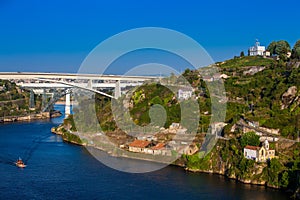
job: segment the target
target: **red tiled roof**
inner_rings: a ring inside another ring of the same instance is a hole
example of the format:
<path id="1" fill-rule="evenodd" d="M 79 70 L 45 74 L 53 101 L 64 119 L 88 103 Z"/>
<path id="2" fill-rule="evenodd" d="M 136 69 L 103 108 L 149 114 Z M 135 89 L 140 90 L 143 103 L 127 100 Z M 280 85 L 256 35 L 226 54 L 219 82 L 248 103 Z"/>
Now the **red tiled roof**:
<path id="1" fill-rule="evenodd" d="M 246 144 L 245 149 L 258 150 L 259 150 L 260 147 L 256 146 L 253 146 L 247 145 Z"/>
<path id="2" fill-rule="evenodd" d="M 129 144 L 129 146 L 134 147 L 144 148 L 150 144 L 150 142 L 149 141 L 139 140 L 134 140 L 133 142 Z"/>
<path id="3" fill-rule="evenodd" d="M 158 144 L 150 149 L 155 150 L 159 150 L 164 148 L 165 146 L 165 144 L 163 143 L 158 143 Z"/>

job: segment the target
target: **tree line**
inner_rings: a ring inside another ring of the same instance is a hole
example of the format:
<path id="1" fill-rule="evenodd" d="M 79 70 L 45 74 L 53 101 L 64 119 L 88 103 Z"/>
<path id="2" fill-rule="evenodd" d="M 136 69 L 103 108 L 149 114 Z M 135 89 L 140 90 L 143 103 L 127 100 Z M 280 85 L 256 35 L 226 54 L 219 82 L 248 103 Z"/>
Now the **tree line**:
<path id="1" fill-rule="evenodd" d="M 293 48 L 292 49 L 290 45 L 287 41 L 283 40 L 278 40 L 280 41 L 275 41 L 271 42 L 267 48 L 271 55 L 277 55 L 281 58 L 286 59 L 287 57 L 287 53 L 290 52 L 291 52 L 291 58 L 294 59 L 300 59 L 300 40 L 298 40 L 295 44 Z"/>
<path id="2" fill-rule="evenodd" d="M 292 49 L 290 45 L 287 41 L 283 40 L 278 40 L 280 41 L 273 41 L 268 45 L 267 50 L 268 51 L 269 51 L 271 56 L 275 56 L 275 55 L 279 56 L 279 58 L 286 61 L 286 60 L 291 59 L 300 59 L 300 40 L 297 41 L 293 47 Z M 245 55 L 244 51 L 243 50 L 240 54 L 240 57 L 244 57 Z M 291 55 L 289 57 L 288 54 L 290 51 Z M 249 56 L 249 52 L 248 50 L 248 54 Z"/>

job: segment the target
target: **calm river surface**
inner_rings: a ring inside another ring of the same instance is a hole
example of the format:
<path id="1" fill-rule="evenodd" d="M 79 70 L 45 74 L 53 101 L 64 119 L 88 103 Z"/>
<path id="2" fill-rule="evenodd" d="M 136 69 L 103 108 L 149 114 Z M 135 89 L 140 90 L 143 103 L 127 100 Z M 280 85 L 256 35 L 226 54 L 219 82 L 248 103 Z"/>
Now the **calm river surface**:
<path id="1" fill-rule="evenodd" d="M 170 166 L 156 172 L 141 174 L 133 174 L 121 172 L 115 170 L 107 167 L 99 162 L 93 157 L 89 153 L 85 148 L 63 142 L 60 136 L 55 135 L 50 132 L 50 128 L 57 125 L 62 122 L 63 116 L 60 118 L 53 119 L 50 121 L 38 121 L 27 123 L 22 123 L 4 124 L 0 125 L 0 199 L 274 199 L 286 199 L 285 194 L 275 190 L 258 186 L 244 185 L 217 175 L 202 174 L 185 172 L 184 170 L 178 167 Z M 12 164 L 19 156 L 23 158 L 28 166 L 24 169 L 20 169 Z M 64 106 L 56 106 L 56 109 L 63 110 Z"/>

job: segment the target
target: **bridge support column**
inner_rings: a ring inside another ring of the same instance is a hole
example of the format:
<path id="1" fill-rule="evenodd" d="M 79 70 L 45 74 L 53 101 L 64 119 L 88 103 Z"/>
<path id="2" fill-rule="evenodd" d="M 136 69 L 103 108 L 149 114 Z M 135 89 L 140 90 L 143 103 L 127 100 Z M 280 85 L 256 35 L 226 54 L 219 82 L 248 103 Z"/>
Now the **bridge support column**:
<path id="1" fill-rule="evenodd" d="M 46 107 L 47 103 L 47 98 L 46 89 L 43 89 L 42 100 L 42 109 L 44 109 Z"/>
<path id="2" fill-rule="evenodd" d="M 30 91 L 30 96 L 29 107 L 30 109 L 34 109 L 35 107 L 34 97 L 34 93 L 32 89 Z"/>
<path id="3" fill-rule="evenodd" d="M 71 113 L 71 94 L 69 93 L 66 94 L 65 110 L 65 118 L 67 118 Z"/>
<path id="4" fill-rule="evenodd" d="M 120 97 L 121 97 L 121 93 L 120 80 L 117 80 L 116 82 L 115 91 L 115 95 L 114 95 L 116 99 Z"/>
<path id="5" fill-rule="evenodd" d="M 90 89 L 92 89 L 92 84 L 93 82 L 91 78 L 89 81 L 88 79 L 88 83 L 87 87 Z"/>

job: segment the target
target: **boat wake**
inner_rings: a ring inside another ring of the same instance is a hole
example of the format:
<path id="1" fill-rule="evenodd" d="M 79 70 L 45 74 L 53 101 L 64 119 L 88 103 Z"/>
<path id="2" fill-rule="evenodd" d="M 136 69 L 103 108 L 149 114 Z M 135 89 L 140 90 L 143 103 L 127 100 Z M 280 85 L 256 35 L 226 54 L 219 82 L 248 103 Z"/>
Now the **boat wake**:
<path id="1" fill-rule="evenodd" d="M 38 147 L 42 141 L 48 137 L 49 137 L 49 136 L 48 132 L 47 134 L 37 137 L 32 141 L 32 145 L 27 148 L 26 149 L 21 155 L 24 162 L 25 163 L 27 164 L 28 162 L 31 158 L 33 154 Z"/>
<path id="2" fill-rule="evenodd" d="M 11 155 L 7 154 L 9 155 L 4 155 L 6 156 L 2 155 L 0 157 L 0 163 L 3 164 L 11 165 L 15 165 L 14 162 L 15 164 L 15 160 L 12 159 Z"/>
<path id="3" fill-rule="evenodd" d="M 18 155 L 4 154 L 0 155 L 0 164 L 4 164 L 11 165 L 15 166 L 16 164 L 16 159 L 20 157 L 26 165 L 31 158 L 33 154 L 38 147 L 42 141 L 48 137 L 49 137 L 49 133 L 42 135 L 34 138 L 30 144 L 27 148 L 25 148 L 24 152 Z"/>

